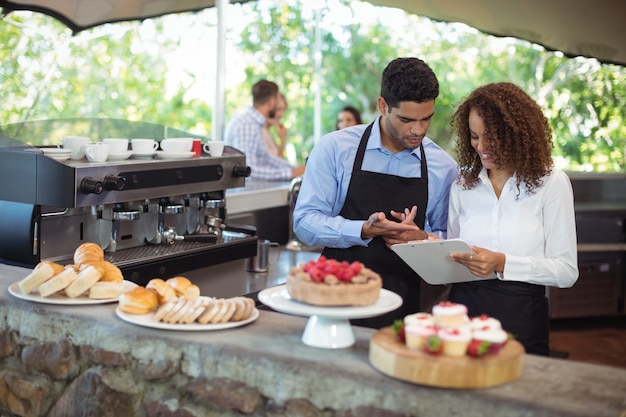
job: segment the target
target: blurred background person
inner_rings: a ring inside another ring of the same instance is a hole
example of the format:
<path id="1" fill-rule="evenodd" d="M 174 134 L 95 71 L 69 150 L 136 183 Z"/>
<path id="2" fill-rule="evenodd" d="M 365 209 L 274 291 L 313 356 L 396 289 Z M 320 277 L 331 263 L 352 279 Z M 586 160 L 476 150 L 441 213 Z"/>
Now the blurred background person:
<path id="1" fill-rule="evenodd" d="M 251 168 L 251 179 L 280 181 L 289 180 L 301 176 L 304 172 L 304 165 L 298 166 L 293 166 L 286 159 L 271 154 L 267 147 L 263 138 L 263 128 L 267 121 L 275 117 L 280 93 L 276 83 L 266 80 L 260 80 L 252 86 L 252 106 L 248 107 L 232 119 L 225 132 L 225 144 L 233 147 L 245 153 L 247 165 Z"/>
<path id="2" fill-rule="evenodd" d="M 359 110 L 352 106 L 346 106 L 342 109 L 341 109 L 337 116 L 336 130 L 339 130 L 348 127 L 362 124 L 361 114 L 360 114 Z"/>
<path id="3" fill-rule="evenodd" d="M 277 105 L 274 113 L 274 117 L 267 119 L 262 131 L 264 142 L 270 154 L 279 157 L 284 157 L 284 154 L 288 130 L 281 121 L 287 109 L 288 105 L 286 99 L 283 94 L 279 92 Z"/>

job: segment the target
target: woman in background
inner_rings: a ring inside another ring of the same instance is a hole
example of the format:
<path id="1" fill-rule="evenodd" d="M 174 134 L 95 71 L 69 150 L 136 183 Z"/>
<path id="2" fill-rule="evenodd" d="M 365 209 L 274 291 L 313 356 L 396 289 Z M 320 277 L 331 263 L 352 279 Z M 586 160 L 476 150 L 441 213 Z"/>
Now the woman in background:
<path id="1" fill-rule="evenodd" d="M 338 113 L 337 117 L 336 130 L 339 130 L 348 127 L 362 124 L 361 114 L 355 107 L 351 106 L 346 106 Z"/>
<path id="2" fill-rule="evenodd" d="M 466 305 L 470 316 L 486 314 L 501 320 L 503 327 L 522 343 L 529 354 L 549 355 L 549 312 L 545 286 L 570 288 L 578 279 L 577 246 L 572 187 L 566 174 L 552 167 L 552 133 L 547 120 L 538 104 L 520 88 L 510 83 L 494 83 L 478 88 L 460 106 L 450 122 L 457 132 L 456 150 L 461 174 L 450 190 L 447 238 L 461 238 L 472 246 L 474 254 L 451 254 L 454 260 L 464 265 L 475 275 L 482 278 L 497 277 L 452 285 L 448 300 Z"/>

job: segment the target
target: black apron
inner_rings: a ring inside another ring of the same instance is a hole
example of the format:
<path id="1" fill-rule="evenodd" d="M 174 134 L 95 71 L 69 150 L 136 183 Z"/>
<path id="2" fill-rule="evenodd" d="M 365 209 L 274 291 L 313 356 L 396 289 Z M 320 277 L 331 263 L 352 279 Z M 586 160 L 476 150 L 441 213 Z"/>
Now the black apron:
<path id="1" fill-rule="evenodd" d="M 466 305 L 470 316 L 477 316 L 481 314 L 486 314 L 501 321 L 503 329 L 511 333 L 524 346 L 527 353 L 548 356 L 549 352 L 549 308 L 544 286 L 521 282 L 493 280 L 453 284 L 448 297 L 450 301 Z"/>
<path id="2" fill-rule="evenodd" d="M 344 205 L 340 213 L 345 219 L 358 220 L 367 219 L 373 212 L 384 212 L 388 219 L 396 221 L 389 214 L 390 210 L 401 212 L 416 205 L 418 209 L 414 222 L 423 230 L 425 222 L 428 197 L 428 176 L 426 159 L 423 146 L 420 146 L 421 156 L 421 178 L 407 178 L 388 174 L 364 171 L 361 168 L 367 144 L 373 123 L 366 128 L 359 144 Z M 380 274 L 383 280 L 383 287 L 400 295 L 403 300 L 403 305 L 394 311 L 378 317 L 351 321 L 356 325 L 379 328 L 391 325 L 395 319 L 400 319 L 409 314 L 420 311 L 420 291 L 421 279 L 403 260 L 387 247 L 382 237 L 374 237 L 368 246 L 355 246 L 344 249 L 326 247 L 321 253 L 329 259 L 345 260 L 351 262 L 357 259 L 367 267 Z"/>

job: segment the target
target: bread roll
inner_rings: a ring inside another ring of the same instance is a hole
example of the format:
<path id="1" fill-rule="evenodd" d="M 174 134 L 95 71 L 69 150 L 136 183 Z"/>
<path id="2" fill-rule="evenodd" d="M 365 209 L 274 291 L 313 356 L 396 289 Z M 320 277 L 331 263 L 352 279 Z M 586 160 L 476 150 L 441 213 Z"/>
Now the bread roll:
<path id="1" fill-rule="evenodd" d="M 121 295 L 118 300 L 120 310 L 132 314 L 147 314 L 154 310 L 158 305 L 158 300 L 156 295 L 153 291 L 149 290 L 144 287 L 139 286 Z"/>
<path id="2" fill-rule="evenodd" d="M 107 282 L 99 281 L 94 284 L 89 290 L 89 295 L 88 295 L 90 299 L 115 299 L 119 297 L 124 291 L 125 287 L 123 282 Z"/>
<path id="3" fill-rule="evenodd" d="M 104 252 L 102 248 L 98 245 L 94 243 L 87 242 L 82 244 L 75 250 L 73 259 L 75 264 L 80 267 L 84 264 L 101 264 L 104 260 Z"/>
<path id="4" fill-rule="evenodd" d="M 163 280 L 159 278 L 154 278 L 147 283 L 146 288 L 152 290 L 156 293 L 159 303 L 159 304 L 163 304 L 177 297 L 176 292 L 173 287 L 169 285 Z"/>
<path id="5" fill-rule="evenodd" d="M 56 275 L 62 272 L 63 272 L 66 267 L 66 266 L 59 264 L 55 262 L 46 260 L 47 261 L 42 261 L 41 263 L 50 265 L 53 269 L 54 273 L 54 275 Z"/>
<path id="6" fill-rule="evenodd" d="M 75 280 L 65 289 L 65 293 L 68 297 L 73 298 L 77 297 L 84 293 L 92 287 L 102 276 L 100 272 L 92 265 L 90 265 L 85 269 L 79 272 Z"/>
<path id="7" fill-rule="evenodd" d="M 165 282 L 173 288 L 178 296 L 182 296 L 188 299 L 194 299 L 200 296 L 200 290 L 198 286 L 192 283 L 187 278 L 180 276 L 170 278 Z"/>
<path id="8" fill-rule="evenodd" d="M 76 272 L 71 268 L 66 268 L 61 272 L 45 282 L 38 287 L 38 291 L 41 297 L 47 297 L 66 288 L 73 282 L 76 280 L 77 276 Z"/>
<path id="9" fill-rule="evenodd" d="M 107 261 L 103 261 L 102 265 L 103 267 L 103 275 L 100 281 L 107 282 L 123 282 L 124 278 L 122 273 L 120 269 L 115 265 Z"/>
<path id="10" fill-rule="evenodd" d="M 33 269 L 29 275 L 20 281 L 19 281 L 18 285 L 23 294 L 28 294 L 45 282 L 53 277 L 55 274 L 53 267 L 49 263 L 45 262 L 41 262 Z"/>

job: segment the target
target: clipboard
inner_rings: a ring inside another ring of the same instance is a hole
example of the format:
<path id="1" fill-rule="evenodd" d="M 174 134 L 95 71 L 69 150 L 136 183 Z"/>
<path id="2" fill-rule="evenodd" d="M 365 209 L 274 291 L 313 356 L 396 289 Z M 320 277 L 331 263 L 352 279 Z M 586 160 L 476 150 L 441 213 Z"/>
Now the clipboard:
<path id="1" fill-rule="evenodd" d="M 487 278 L 481 278 L 472 274 L 468 268 L 450 259 L 449 254 L 453 252 L 466 253 L 474 253 L 467 243 L 460 239 L 450 239 L 446 240 L 432 240 L 414 241 L 402 244 L 391 245 L 391 249 L 428 284 L 435 285 L 448 284 L 496 278 L 495 274 Z"/>

